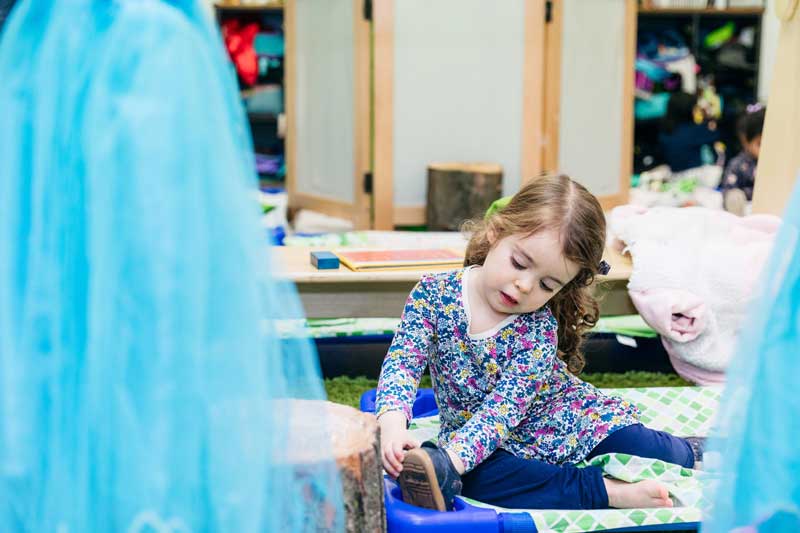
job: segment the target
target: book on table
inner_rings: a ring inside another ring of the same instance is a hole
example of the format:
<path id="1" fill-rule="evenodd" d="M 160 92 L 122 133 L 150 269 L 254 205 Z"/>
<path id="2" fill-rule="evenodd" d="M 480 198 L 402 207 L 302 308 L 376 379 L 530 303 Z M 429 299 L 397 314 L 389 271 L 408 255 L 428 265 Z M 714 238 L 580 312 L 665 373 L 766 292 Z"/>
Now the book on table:
<path id="1" fill-rule="evenodd" d="M 352 270 L 360 272 L 367 271 L 392 270 L 458 267 L 463 266 L 464 256 L 462 251 L 442 248 L 434 249 L 340 249 L 332 251 L 343 264 Z"/>

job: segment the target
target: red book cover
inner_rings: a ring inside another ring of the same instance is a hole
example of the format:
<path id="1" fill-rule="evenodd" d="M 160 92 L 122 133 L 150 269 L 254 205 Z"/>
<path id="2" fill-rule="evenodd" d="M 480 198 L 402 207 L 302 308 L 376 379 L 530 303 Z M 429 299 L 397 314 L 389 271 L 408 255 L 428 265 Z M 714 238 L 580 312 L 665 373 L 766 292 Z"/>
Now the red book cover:
<path id="1" fill-rule="evenodd" d="M 342 249 L 334 251 L 342 263 L 355 271 L 386 269 L 410 269 L 437 266 L 445 267 L 449 266 L 458 267 L 462 265 L 464 258 L 463 253 L 454 250 L 446 249 Z"/>

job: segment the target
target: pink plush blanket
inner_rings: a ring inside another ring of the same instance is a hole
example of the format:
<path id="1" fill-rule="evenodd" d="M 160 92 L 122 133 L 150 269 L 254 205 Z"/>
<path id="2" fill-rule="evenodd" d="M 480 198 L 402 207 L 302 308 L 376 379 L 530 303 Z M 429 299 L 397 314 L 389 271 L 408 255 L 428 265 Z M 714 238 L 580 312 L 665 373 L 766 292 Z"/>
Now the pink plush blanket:
<path id="1" fill-rule="evenodd" d="M 628 287 L 632 301 L 644 320 L 658 332 L 677 372 L 690 381 L 701 384 L 721 383 L 750 301 L 780 222 L 778 217 L 763 215 L 739 217 L 726 212 L 697 207 L 685 208 L 656 207 L 651 209 L 627 205 L 613 209 L 609 219 L 609 230 L 616 246 L 629 252 L 632 256 L 633 268 Z"/>

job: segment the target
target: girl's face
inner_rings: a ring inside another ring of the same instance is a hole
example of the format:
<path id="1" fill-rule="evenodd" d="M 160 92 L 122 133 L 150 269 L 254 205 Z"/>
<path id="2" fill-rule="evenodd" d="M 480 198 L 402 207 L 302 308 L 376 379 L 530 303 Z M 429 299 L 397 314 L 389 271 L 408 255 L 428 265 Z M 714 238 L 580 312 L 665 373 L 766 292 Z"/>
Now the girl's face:
<path id="1" fill-rule="evenodd" d="M 758 135 L 749 141 L 742 139 L 742 145 L 745 151 L 750 154 L 753 158 L 758 159 L 760 151 L 761 141 L 761 135 Z"/>
<path id="2" fill-rule="evenodd" d="M 558 232 L 554 230 L 546 229 L 529 236 L 507 236 L 495 242 L 490 233 L 491 248 L 486 257 L 481 274 L 480 290 L 484 300 L 497 314 L 519 314 L 532 312 L 542 307 L 559 291 L 576 276 L 580 269 L 578 265 L 564 258 Z"/>

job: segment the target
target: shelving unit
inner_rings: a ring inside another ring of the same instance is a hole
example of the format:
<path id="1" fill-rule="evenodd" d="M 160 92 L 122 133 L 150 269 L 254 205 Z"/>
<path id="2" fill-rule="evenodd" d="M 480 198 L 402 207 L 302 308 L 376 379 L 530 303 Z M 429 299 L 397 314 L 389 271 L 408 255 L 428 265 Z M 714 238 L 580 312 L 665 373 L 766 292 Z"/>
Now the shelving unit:
<path id="1" fill-rule="evenodd" d="M 640 6 L 637 15 L 637 33 L 639 37 L 646 32 L 654 32 L 666 29 L 672 29 L 683 36 L 691 53 L 695 58 L 701 74 L 713 74 L 717 93 L 723 98 L 723 113 L 718 123 L 719 139 L 726 144 L 726 154 L 729 159 L 739 151 L 739 143 L 735 128 L 739 110 L 745 104 L 757 100 L 760 62 L 761 19 L 764 12 L 763 7 L 737 7 L 721 9 L 709 8 L 696 9 L 688 8 L 663 8 Z M 712 29 L 719 27 L 729 21 L 735 22 L 737 35 L 743 27 L 752 27 L 754 45 L 746 51 L 746 64 L 733 67 L 717 62 L 716 51 L 705 49 L 702 42 L 703 35 Z M 643 162 L 645 152 L 641 147 L 651 147 L 658 142 L 659 119 L 636 119 L 634 134 L 634 173 L 659 164 L 658 158 L 650 165 Z"/>
<path id="2" fill-rule="evenodd" d="M 267 71 L 268 77 L 261 76 L 255 85 L 248 84 L 239 76 L 240 93 L 246 108 L 251 130 L 253 146 L 256 153 L 271 157 L 279 157 L 283 163 L 286 157 L 286 144 L 279 127 L 280 121 L 279 116 L 284 112 L 285 102 L 284 56 L 280 56 L 280 66 Z M 216 2 L 214 6 L 215 17 L 220 28 L 228 20 L 237 20 L 242 24 L 257 23 L 263 32 L 284 35 L 284 6 L 275 4 L 263 5 L 241 4 L 230 2 Z M 248 102 L 258 98 L 260 93 L 270 90 L 275 92 L 273 99 L 281 101 L 268 110 L 252 109 Z M 283 187 L 285 176 L 280 174 L 269 174 L 259 173 L 262 185 Z"/>
<path id="3" fill-rule="evenodd" d="M 222 10 L 229 12 L 234 12 L 251 13 L 255 12 L 260 13 L 269 12 L 273 12 L 282 14 L 284 8 L 282 4 L 270 4 L 266 5 L 250 4 L 242 4 L 226 2 L 217 2 L 214 6 L 217 11 Z"/>

